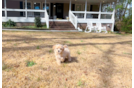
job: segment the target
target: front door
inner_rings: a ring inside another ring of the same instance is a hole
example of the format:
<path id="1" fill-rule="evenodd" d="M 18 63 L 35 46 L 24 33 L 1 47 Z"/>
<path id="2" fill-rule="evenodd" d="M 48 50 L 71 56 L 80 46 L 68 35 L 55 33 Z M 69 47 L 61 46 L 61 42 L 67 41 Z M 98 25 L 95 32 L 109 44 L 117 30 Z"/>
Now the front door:
<path id="1" fill-rule="evenodd" d="M 56 3 L 56 14 L 57 18 L 62 18 L 63 20 L 63 3 Z"/>

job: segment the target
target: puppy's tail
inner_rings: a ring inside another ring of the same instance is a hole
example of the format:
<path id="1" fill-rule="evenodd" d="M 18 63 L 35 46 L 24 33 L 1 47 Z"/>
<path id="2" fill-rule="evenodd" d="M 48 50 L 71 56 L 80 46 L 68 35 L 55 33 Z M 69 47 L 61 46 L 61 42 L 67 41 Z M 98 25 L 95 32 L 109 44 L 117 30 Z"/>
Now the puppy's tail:
<path id="1" fill-rule="evenodd" d="M 62 46 L 65 48 L 68 48 L 68 46 L 66 45 Z"/>

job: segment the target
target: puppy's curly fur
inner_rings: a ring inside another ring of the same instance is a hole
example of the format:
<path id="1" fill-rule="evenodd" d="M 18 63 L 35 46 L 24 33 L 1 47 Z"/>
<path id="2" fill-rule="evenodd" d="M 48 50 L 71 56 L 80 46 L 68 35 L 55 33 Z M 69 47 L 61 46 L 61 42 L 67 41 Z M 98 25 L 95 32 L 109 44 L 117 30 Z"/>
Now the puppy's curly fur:
<path id="1" fill-rule="evenodd" d="M 57 44 L 53 46 L 54 51 L 56 59 L 58 65 L 61 65 L 61 62 L 64 62 L 66 58 L 67 59 L 69 60 L 67 61 L 71 61 L 70 53 L 69 49 L 67 45 L 65 45 Z"/>

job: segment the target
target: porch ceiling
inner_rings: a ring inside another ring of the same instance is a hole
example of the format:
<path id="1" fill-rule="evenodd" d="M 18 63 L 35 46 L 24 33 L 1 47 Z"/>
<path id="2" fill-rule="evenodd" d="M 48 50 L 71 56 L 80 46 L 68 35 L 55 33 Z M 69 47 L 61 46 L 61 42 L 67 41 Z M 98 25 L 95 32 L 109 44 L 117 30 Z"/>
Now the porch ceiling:
<path id="1" fill-rule="evenodd" d="M 101 3 L 105 3 L 114 2 L 118 0 L 87 0 L 88 3 L 97 4 L 99 4 L 101 1 Z M 71 1 L 69 0 L 46 0 L 47 2 L 60 3 L 69 3 Z M 85 3 L 85 0 L 71 0 L 73 4 L 74 3 Z M 26 0 L 29 1 L 36 1 L 34 2 L 38 1 L 45 2 L 45 0 Z M 14 0 L 17 1 L 26 1 L 24 0 Z"/>

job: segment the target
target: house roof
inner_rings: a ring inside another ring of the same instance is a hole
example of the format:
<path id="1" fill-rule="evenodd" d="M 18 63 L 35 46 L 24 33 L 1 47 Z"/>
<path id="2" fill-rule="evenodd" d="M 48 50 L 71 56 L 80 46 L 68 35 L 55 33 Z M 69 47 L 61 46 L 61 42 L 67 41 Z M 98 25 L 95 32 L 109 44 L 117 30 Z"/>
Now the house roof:
<path id="1" fill-rule="evenodd" d="M 118 0 L 87 0 L 88 3 L 95 4 L 99 4 L 101 1 L 101 3 L 105 3 L 114 2 Z M 69 0 L 45 0 L 48 2 L 58 3 L 56 2 L 60 3 L 69 3 L 71 1 Z M 85 0 L 71 0 L 73 4 L 74 3 L 85 3 Z M 46 1 L 44 0 L 26 0 L 29 1 L 36 1 L 34 2 L 38 1 L 36 2 L 40 1 L 44 2 Z M 24 0 L 15 0 L 18 1 L 26 1 Z"/>

